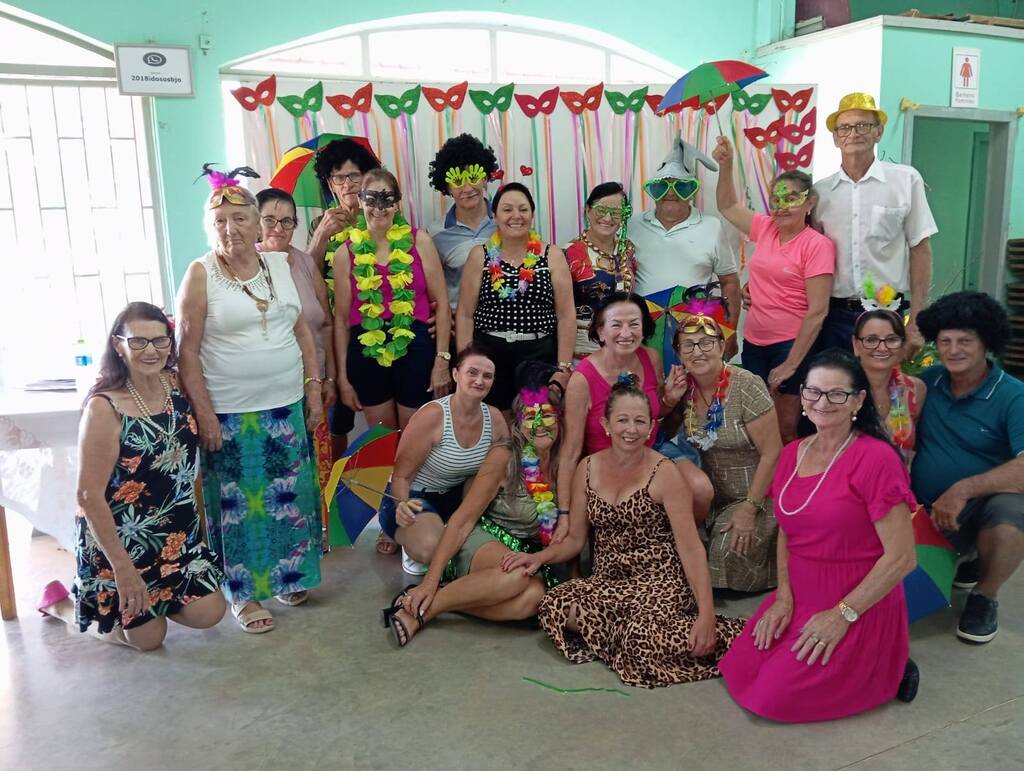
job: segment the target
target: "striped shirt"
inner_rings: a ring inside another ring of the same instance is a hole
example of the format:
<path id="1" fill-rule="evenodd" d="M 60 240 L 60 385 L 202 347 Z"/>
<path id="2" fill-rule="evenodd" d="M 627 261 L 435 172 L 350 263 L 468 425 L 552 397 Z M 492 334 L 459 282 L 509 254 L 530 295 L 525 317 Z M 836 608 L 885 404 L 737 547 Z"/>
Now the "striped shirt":
<path id="1" fill-rule="evenodd" d="M 435 401 L 443 410 L 443 429 L 441 439 L 433 448 L 421 467 L 412 484 L 411 489 L 432 492 L 445 492 L 458 486 L 477 473 L 491 447 L 492 437 L 491 415 L 488 405 L 481 403 L 483 425 L 480 437 L 476 444 L 466 449 L 460 445 L 455 435 L 450 404 L 451 394 Z"/>

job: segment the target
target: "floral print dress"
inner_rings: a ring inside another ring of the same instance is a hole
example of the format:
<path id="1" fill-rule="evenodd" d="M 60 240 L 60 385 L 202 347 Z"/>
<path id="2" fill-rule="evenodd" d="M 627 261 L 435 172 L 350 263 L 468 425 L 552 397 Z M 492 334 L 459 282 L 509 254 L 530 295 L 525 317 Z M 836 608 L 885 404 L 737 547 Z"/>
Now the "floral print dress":
<path id="1" fill-rule="evenodd" d="M 105 492 L 121 542 L 147 585 L 152 608 L 134 617 L 122 616 L 112 568 L 80 510 L 76 518 L 76 546 L 77 574 L 73 589 L 80 632 L 97 622 L 99 632 L 108 633 L 118 626 L 128 629 L 138 627 L 156 617 L 172 615 L 194 600 L 220 590 L 221 575 L 214 554 L 203 544 L 200 518 L 197 511 L 194 488 L 199 466 L 198 428 L 185 397 L 174 389 L 169 411 L 148 419 L 123 415 L 106 395 L 121 420 L 119 457 Z"/>

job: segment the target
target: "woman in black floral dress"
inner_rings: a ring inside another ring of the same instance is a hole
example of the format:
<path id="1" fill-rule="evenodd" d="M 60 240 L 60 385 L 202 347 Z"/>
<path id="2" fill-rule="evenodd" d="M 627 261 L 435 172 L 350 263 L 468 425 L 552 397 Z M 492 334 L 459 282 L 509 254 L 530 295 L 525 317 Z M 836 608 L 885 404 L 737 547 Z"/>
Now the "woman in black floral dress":
<path id="1" fill-rule="evenodd" d="M 160 309 L 145 302 L 130 303 L 115 321 L 102 360 L 100 377 L 89 393 L 81 422 L 76 555 L 77 561 L 73 607 L 68 595 L 51 583 L 43 611 L 71 623 L 73 617 L 81 631 L 95 631 L 107 638 L 144 651 L 160 647 L 167 632 L 166 618 L 194 628 L 211 627 L 221 619 L 227 606 L 220 591 L 221 575 L 212 552 L 204 545 L 194 493 L 198 464 L 198 431 L 188 403 L 178 389 L 173 369 L 174 341 L 168 320 Z"/>

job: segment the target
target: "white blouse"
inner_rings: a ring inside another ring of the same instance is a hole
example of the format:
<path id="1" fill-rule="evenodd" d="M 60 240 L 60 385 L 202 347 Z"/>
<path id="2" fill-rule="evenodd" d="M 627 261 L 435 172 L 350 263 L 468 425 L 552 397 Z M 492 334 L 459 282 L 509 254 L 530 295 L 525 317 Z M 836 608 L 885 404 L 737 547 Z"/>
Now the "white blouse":
<path id="1" fill-rule="evenodd" d="M 290 405 L 303 398 L 303 362 L 294 331 L 301 308 L 299 296 L 291 275 L 286 252 L 261 253 L 271 277 L 275 296 L 266 313 L 267 332 L 262 329 L 262 316 L 254 300 L 247 295 L 231 275 L 223 271 L 214 253 L 210 252 L 198 260 L 205 266 L 207 277 L 207 312 L 200 356 L 205 382 L 215 411 L 220 414 L 260 411 Z M 270 289 L 263 270 L 244 283 L 258 298 L 270 298 Z"/>

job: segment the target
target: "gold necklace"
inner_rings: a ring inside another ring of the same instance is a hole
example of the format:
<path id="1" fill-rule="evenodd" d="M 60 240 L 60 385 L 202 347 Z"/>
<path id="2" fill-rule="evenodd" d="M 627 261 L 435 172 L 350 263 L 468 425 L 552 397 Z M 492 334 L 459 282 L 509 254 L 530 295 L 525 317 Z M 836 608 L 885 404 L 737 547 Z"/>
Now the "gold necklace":
<path id="1" fill-rule="evenodd" d="M 170 414 L 169 426 L 166 430 L 152 419 L 153 414 L 146 404 L 143 398 L 130 379 L 126 380 L 126 387 L 138 407 L 141 414 L 140 419 L 152 426 L 169 437 L 174 435 L 176 426 L 176 416 L 173 407 L 171 386 L 162 373 L 158 376 L 165 393 L 165 400 L 159 414 Z"/>
<path id="2" fill-rule="evenodd" d="M 613 274 L 615 278 L 615 291 L 632 291 L 632 275 L 625 258 L 621 264 L 616 254 L 618 245 L 613 242 L 613 252 L 609 253 L 594 244 L 585 232 L 580 235 L 587 248 L 598 254 L 597 267 Z M 602 266 L 602 260 L 606 262 Z"/>
<path id="3" fill-rule="evenodd" d="M 270 272 L 263 260 L 262 255 L 256 254 L 260 270 L 255 279 L 261 274 L 265 275 L 270 294 L 269 298 L 265 299 L 257 296 L 250 289 L 235 273 L 223 256 L 217 253 L 217 258 L 246 295 L 255 302 L 257 309 L 261 315 L 261 331 L 264 338 L 268 338 L 267 312 L 271 303 L 275 298 L 275 291 Z"/>

